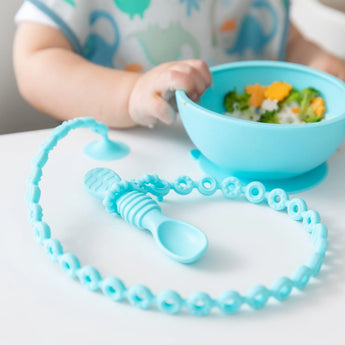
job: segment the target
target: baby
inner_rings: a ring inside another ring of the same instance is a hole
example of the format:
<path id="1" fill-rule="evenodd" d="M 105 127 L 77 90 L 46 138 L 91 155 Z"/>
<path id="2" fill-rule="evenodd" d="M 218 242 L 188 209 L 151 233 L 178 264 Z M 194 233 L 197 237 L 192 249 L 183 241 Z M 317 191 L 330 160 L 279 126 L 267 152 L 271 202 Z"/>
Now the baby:
<path id="1" fill-rule="evenodd" d="M 176 112 L 172 102 L 175 89 L 183 89 L 192 100 L 197 100 L 212 82 L 208 66 L 233 61 L 255 59 L 285 60 L 310 66 L 330 73 L 345 80 L 345 62 L 305 39 L 289 22 L 289 0 L 87 0 L 26 0 L 16 15 L 18 25 L 14 46 L 14 64 L 19 91 L 27 101 L 42 111 L 64 121 L 79 116 L 91 116 L 111 127 L 124 128 L 136 125 L 153 126 L 158 120 L 170 125 L 175 120 Z"/>

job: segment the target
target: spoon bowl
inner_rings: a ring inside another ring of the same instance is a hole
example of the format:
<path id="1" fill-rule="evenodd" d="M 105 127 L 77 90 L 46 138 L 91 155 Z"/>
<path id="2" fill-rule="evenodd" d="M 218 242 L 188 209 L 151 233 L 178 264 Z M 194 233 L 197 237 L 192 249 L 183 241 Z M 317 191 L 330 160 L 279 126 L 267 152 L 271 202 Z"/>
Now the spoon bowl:
<path id="1" fill-rule="evenodd" d="M 204 233 L 192 225 L 178 220 L 169 219 L 162 222 L 158 227 L 154 235 L 162 250 L 169 253 L 169 256 L 179 262 L 184 263 L 190 263 L 198 260 L 203 255 L 207 248 L 208 244 L 208 240 Z"/>

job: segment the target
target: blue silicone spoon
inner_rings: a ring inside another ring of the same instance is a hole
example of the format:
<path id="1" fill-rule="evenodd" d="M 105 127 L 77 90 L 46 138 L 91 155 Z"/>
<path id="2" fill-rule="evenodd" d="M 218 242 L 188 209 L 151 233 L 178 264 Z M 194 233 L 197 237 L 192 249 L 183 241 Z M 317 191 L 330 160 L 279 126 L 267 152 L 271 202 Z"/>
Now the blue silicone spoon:
<path id="1" fill-rule="evenodd" d="M 206 235 L 199 229 L 188 223 L 170 218 L 162 214 L 159 205 L 150 197 L 142 192 L 136 190 L 123 193 L 116 201 L 117 210 L 121 217 L 131 224 L 141 229 L 150 231 L 159 247 L 166 255 L 175 260 L 182 263 L 191 263 L 196 261 L 203 255 L 207 248 L 208 242 Z M 103 200 L 108 190 L 117 182 L 122 180 L 114 171 L 104 168 L 97 168 L 89 171 L 84 178 L 84 186 L 88 193 L 95 197 Z"/>

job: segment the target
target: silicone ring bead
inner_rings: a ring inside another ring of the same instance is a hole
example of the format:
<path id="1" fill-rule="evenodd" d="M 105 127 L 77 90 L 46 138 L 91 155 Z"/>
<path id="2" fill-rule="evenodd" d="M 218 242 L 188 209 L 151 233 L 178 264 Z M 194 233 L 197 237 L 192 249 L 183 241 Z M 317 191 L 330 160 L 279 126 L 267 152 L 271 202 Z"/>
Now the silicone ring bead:
<path id="1" fill-rule="evenodd" d="M 154 193 L 156 184 L 159 183 L 160 180 L 156 174 L 152 175 L 147 174 L 143 176 L 142 181 L 142 182 L 144 185 L 146 192 L 151 192 L 153 195 Z"/>
<path id="2" fill-rule="evenodd" d="M 296 221 L 299 221 L 303 219 L 303 213 L 307 210 L 307 206 L 304 200 L 299 198 L 295 198 L 288 202 L 287 207 L 287 211 L 290 218 Z"/>
<path id="3" fill-rule="evenodd" d="M 285 300 L 290 294 L 292 290 L 293 286 L 293 282 L 289 278 L 285 277 L 280 277 L 282 278 L 279 278 L 275 281 L 274 282 L 271 287 L 271 291 L 273 296 L 276 300 L 281 301 Z"/>
<path id="4" fill-rule="evenodd" d="M 116 202 L 119 197 L 121 197 L 122 194 L 127 191 L 131 191 L 131 187 L 129 183 L 126 181 L 118 181 L 120 182 L 115 182 L 109 191 L 107 192 L 103 201 L 103 204 L 108 212 L 111 213 L 115 213 L 119 214 L 119 211 L 117 210 L 117 206 Z"/>
<path id="5" fill-rule="evenodd" d="M 226 198 L 230 199 L 234 199 L 238 198 L 241 193 L 241 189 L 242 187 L 241 183 L 237 178 L 233 177 L 228 177 L 224 179 L 221 184 L 221 189 L 224 196 Z"/>
<path id="6" fill-rule="evenodd" d="M 68 276 L 72 278 L 76 277 L 79 270 L 81 266 L 79 260 L 74 254 L 68 253 L 62 255 L 59 259 L 60 265 L 64 273 Z"/>
<path id="7" fill-rule="evenodd" d="M 165 290 L 161 292 L 160 292 L 156 298 L 156 301 L 158 309 L 165 313 L 170 314 L 175 314 L 179 313 L 183 305 L 183 300 L 177 292 L 172 290 Z"/>
<path id="8" fill-rule="evenodd" d="M 253 309 L 258 310 L 256 309 L 260 309 L 264 307 L 267 301 L 270 296 L 270 292 L 269 291 L 265 286 L 261 285 L 257 285 L 257 286 L 252 287 L 247 293 L 245 297 L 248 305 Z"/>
<path id="9" fill-rule="evenodd" d="M 46 164 L 49 158 L 48 152 L 41 148 L 40 150 L 33 159 L 32 163 L 33 165 L 38 167 L 41 168 Z"/>
<path id="10" fill-rule="evenodd" d="M 122 180 L 121 181 L 115 182 L 111 188 L 110 192 L 113 196 L 114 199 L 115 197 L 115 201 L 123 192 L 128 191 L 129 191 L 130 184 L 126 181 Z"/>
<path id="11" fill-rule="evenodd" d="M 51 135 L 57 139 L 58 141 L 64 138 L 69 133 L 70 129 L 68 125 L 67 126 L 67 122 L 63 122 L 61 125 L 52 130 Z"/>
<path id="12" fill-rule="evenodd" d="M 77 118 L 76 121 L 70 120 L 66 121 L 66 123 L 70 129 L 71 130 L 79 128 L 88 127 L 91 123 L 90 119 L 81 118 Z"/>
<path id="13" fill-rule="evenodd" d="M 47 255 L 50 260 L 54 262 L 57 262 L 59 258 L 63 253 L 63 249 L 61 243 L 56 239 L 49 239 L 44 242 L 44 248 Z"/>
<path id="14" fill-rule="evenodd" d="M 115 277 L 108 277 L 101 282 L 101 287 L 103 294 L 112 300 L 117 302 L 122 301 L 125 296 L 126 291 L 126 287 L 125 286 L 121 280 Z"/>
<path id="15" fill-rule="evenodd" d="M 325 256 L 323 253 L 314 253 L 310 258 L 308 264 L 308 265 L 312 272 L 312 277 L 316 276 L 319 272 L 323 263 Z"/>
<path id="16" fill-rule="evenodd" d="M 320 223 L 320 216 L 318 212 L 313 210 L 309 210 L 303 213 L 303 223 L 305 230 L 309 233 L 311 233 L 313 230 L 316 224 Z"/>
<path id="17" fill-rule="evenodd" d="M 170 183 L 164 180 L 160 180 L 159 183 L 156 184 L 154 190 L 154 196 L 155 194 L 158 198 L 158 200 L 162 201 L 164 196 L 165 196 L 169 193 L 170 189 Z"/>
<path id="18" fill-rule="evenodd" d="M 80 117 L 68 121 L 66 121 L 70 123 L 77 122 L 80 127 L 84 126 L 93 127 L 94 130 L 94 127 L 104 125 L 102 126 L 108 128 L 102 123 L 98 122 L 91 117 Z"/>
<path id="19" fill-rule="evenodd" d="M 208 196 L 212 195 L 217 191 L 218 185 L 217 187 L 217 182 L 214 177 L 209 176 L 205 176 L 207 177 L 203 177 L 197 184 L 197 188 L 199 192 L 203 195 Z"/>
<path id="20" fill-rule="evenodd" d="M 143 175 L 142 179 L 145 184 L 153 184 L 157 182 L 158 178 L 158 177 L 155 173 L 154 175 L 150 174 L 146 174 L 144 175 Z"/>
<path id="21" fill-rule="evenodd" d="M 286 208 L 286 204 L 288 200 L 288 196 L 286 192 L 284 190 L 277 188 L 278 189 L 274 189 L 270 192 L 269 193 L 267 199 L 269 206 L 273 209 L 277 211 L 281 211 L 285 209 Z"/>
<path id="22" fill-rule="evenodd" d="M 323 224 L 319 223 L 320 224 L 316 224 L 312 232 L 312 239 L 314 246 L 319 240 L 320 239 L 327 239 L 328 235 L 328 231 L 327 227 Z"/>
<path id="23" fill-rule="evenodd" d="M 247 185 L 245 193 L 247 200 L 253 203 L 260 203 L 265 199 L 265 195 L 266 191 L 264 186 L 262 183 L 258 182 L 252 182 Z"/>
<path id="24" fill-rule="evenodd" d="M 105 208 L 108 213 L 116 213 L 118 214 L 116 203 L 113 198 L 113 194 L 109 192 L 107 192 L 105 197 L 103 201 L 103 204 Z"/>
<path id="25" fill-rule="evenodd" d="M 44 222 L 36 222 L 34 228 L 34 237 L 37 242 L 41 245 L 43 245 L 44 241 L 45 240 L 50 238 L 51 236 L 51 232 L 50 228 L 48 224 Z"/>
<path id="26" fill-rule="evenodd" d="M 97 269 L 91 266 L 85 266 L 81 268 L 77 274 L 80 281 L 82 285 L 84 285 L 88 290 L 95 291 L 98 289 L 101 281 L 101 276 Z"/>
<path id="27" fill-rule="evenodd" d="M 34 185 L 38 185 L 39 181 L 40 182 L 42 175 L 42 170 L 41 168 L 36 166 L 37 167 L 32 167 L 30 173 L 29 178 L 28 176 L 28 181 Z"/>
<path id="28" fill-rule="evenodd" d="M 57 144 L 58 142 L 57 138 L 55 136 L 51 136 L 50 134 L 49 138 L 42 143 L 42 148 L 46 151 L 48 152 L 53 150 Z"/>
<path id="29" fill-rule="evenodd" d="M 293 276 L 292 280 L 295 287 L 300 290 L 304 289 L 308 282 L 312 274 L 312 270 L 308 267 L 304 265 L 299 267 L 298 267 Z"/>
<path id="30" fill-rule="evenodd" d="M 193 180 L 190 177 L 186 176 L 179 176 L 174 182 L 172 186 L 176 193 L 183 195 L 187 195 L 188 194 L 193 190 L 194 186 Z"/>
<path id="31" fill-rule="evenodd" d="M 40 199 L 41 193 L 41 192 L 40 188 L 36 185 L 31 184 L 31 185 L 28 186 L 26 197 L 27 202 L 29 202 L 38 203 Z"/>
<path id="32" fill-rule="evenodd" d="M 186 301 L 186 305 L 191 314 L 198 316 L 205 316 L 209 314 L 213 306 L 213 301 L 211 298 L 207 293 L 203 292 L 195 292 L 190 295 Z"/>
<path id="33" fill-rule="evenodd" d="M 222 313 L 227 315 L 229 314 L 233 314 L 237 312 L 241 306 L 243 302 L 243 298 L 242 297 L 238 292 L 234 291 L 224 291 L 217 299 L 217 305 L 220 310 Z"/>
<path id="34" fill-rule="evenodd" d="M 36 222 L 40 222 L 42 220 L 43 214 L 42 207 L 38 204 L 34 203 L 30 203 L 29 206 L 29 215 L 28 213 L 29 220 L 32 226 L 34 226 Z"/>
<path id="35" fill-rule="evenodd" d="M 151 306 L 154 297 L 150 290 L 145 286 L 143 285 L 135 285 L 130 288 L 127 293 L 127 297 L 131 305 L 132 305 L 140 309 L 146 310 L 147 309 Z"/>
<path id="36" fill-rule="evenodd" d="M 130 182 L 130 184 L 133 189 L 134 190 L 142 192 L 146 192 L 145 186 L 141 179 L 132 179 Z M 170 187 L 169 185 L 169 189 L 170 191 Z"/>

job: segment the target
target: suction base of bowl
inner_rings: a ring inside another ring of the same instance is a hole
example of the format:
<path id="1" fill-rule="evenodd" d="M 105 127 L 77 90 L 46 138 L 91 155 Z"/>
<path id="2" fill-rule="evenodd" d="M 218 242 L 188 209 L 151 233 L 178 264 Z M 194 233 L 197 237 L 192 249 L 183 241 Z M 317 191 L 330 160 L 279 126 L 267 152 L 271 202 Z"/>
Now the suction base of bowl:
<path id="1" fill-rule="evenodd" d="M 326 162 L 310 171 L 295 177 L 283 179 L 265 180 L 260 180 L 264 184 L 267 190 L 269 191 L 275 188 L 280 188 L 284 189 L 287 193 L 295 193 L 304 191 L 312 188 L 319 184 L 326 177 L 328 169 Z M 230 176 L 234 176 L 238 178 L 242 183 L 247 184 L 253 181 L 257 181 L 259 179 L 254 179 L 244 178 L 231 171 L 227 170 L 216 165 L 210 161 L 198 150 L 192 150 L 191 153 L 192 157 L 198 161 L 200 167 L 207 175 L 211 175 L 218 181 L 222 181 L 226 177 Z"/>

